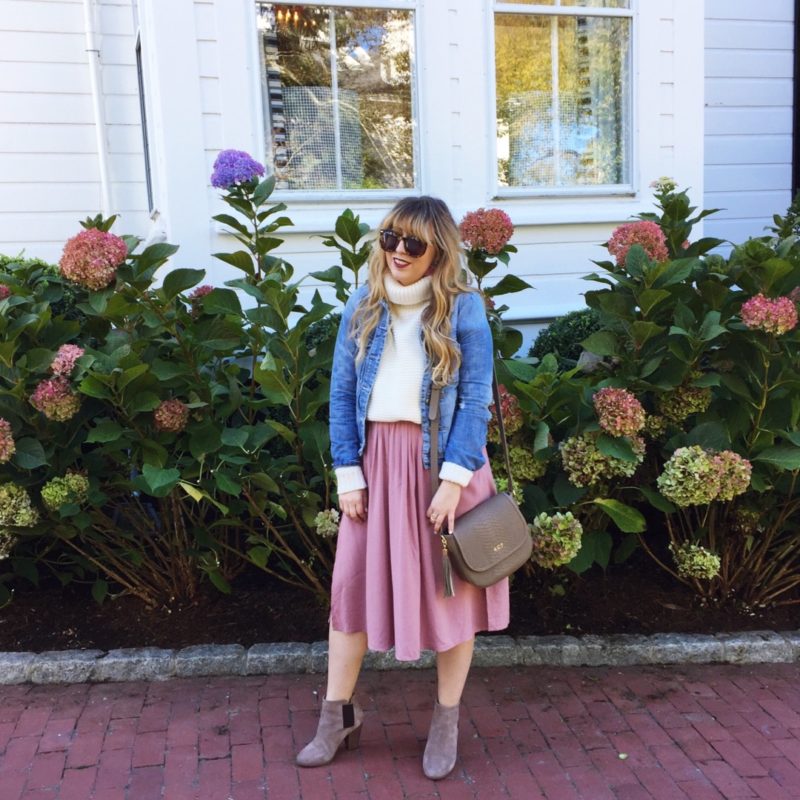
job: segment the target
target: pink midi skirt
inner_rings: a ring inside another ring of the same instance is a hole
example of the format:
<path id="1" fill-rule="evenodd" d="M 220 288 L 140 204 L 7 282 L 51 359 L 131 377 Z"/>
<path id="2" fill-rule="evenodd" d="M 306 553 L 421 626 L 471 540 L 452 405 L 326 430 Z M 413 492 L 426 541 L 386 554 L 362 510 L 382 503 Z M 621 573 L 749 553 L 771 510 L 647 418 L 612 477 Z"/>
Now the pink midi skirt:
<path id="1" fill-rule="evenodd" d="M 365 523 L 343 517 L 339 527 L 332 581 L 330 624 L 334 630 L 350 633 L 365 632 L 370 650 L 385 651 L 394 646 L 397 660 L 418 660 L 422 649 L 443 651 L 472 638 L 476 632 L 502 630 L 509 624 L 509 584 L 507 578 L 485 590 L 474 586 L 453 575 L 455 596 L 444 598 L 441 543 L 425 513 L 431 501 L 430 473 L 422 464 L 422 426 L 411 422 L 368 422 L 366 447 L 361 462 L 368 488 L 367 516 Z M 488 458 L 462 491 L 456 517 L 496 493 Z"/>

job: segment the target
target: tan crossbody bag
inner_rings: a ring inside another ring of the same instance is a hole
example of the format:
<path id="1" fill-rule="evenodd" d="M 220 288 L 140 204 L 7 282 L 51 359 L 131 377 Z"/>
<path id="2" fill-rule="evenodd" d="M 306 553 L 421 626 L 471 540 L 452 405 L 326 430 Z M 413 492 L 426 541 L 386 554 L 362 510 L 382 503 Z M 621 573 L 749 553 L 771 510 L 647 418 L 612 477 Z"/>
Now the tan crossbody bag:
<path id="1" fill-rule="evenodd" d="M 496 377 L 493 373 L 493 392 L 501 441 L 508 475 L 508 491 L 490 497 L 456 519 L 455 530 L 441 534 L 445 597 L 454 596 L 452 572 L 453 567 L 463 579 L 479 587 L 488 587 L 513 573 L 530 559 L 532 551 L 532 540 L 528 525 L 513 497 L 513 481 Z M 433 498 L 439 485 L 438 471 L 439 387 L 434 387 L 431 392 L 429 410 L 431 445 L 431 481 Z"/>

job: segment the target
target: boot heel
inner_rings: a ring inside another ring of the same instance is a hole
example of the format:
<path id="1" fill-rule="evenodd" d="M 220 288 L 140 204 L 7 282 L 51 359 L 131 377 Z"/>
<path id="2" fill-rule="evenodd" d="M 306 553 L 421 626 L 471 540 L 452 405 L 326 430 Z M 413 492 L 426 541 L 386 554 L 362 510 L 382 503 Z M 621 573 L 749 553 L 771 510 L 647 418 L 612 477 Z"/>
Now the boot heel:
<path id="1" fill-rule="evenodd" d="M 348 734 L 345 739 L 345 746 L 347 750 L 354 750 L 359 746 L 362 727 L 362 725 L 360 725 Z"/>

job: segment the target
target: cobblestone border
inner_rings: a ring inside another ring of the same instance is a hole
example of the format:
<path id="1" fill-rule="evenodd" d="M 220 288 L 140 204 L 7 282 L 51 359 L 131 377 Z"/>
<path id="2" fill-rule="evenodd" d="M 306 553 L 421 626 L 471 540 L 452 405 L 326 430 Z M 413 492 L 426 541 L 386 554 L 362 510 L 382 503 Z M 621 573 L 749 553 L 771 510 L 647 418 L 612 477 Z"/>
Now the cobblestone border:
<path id="1" fill-rule="evenodd" d="M 257 644 L 247 649 L 240 645 L 200 645 L 177 650 L 153 648 L 118 649 L 106 652 L 99 650 L 80 650 L 36 653 L 0 653 L 0 686 L 30 682 L 36 684 L 147 680 L 164 680 L 175 677 L 293 673 L 323 673 L 327 665 L 327 641 L 311 643 Z M 800 661 L 800 630 L 780 633 L 763 631 L 707 635 L 693 634 L 550 636 L 477 636 L 473 665 L 482 667 L 524 665 L 607 666 L 695 663 L 768 663 Z M 431 668 L 434 664 L 434 654 L 427 650 L 417 662 L 398 662 L 392 652 L 371 652 L 365 657 L 364 668 L 378 670 Z"/>

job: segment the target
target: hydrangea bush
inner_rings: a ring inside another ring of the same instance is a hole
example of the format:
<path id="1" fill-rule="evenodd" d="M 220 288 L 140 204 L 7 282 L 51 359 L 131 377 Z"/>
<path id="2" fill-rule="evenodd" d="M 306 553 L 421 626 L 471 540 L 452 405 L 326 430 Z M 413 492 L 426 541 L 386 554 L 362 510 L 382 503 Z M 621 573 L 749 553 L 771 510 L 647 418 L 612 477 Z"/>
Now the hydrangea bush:
<path id="1" fill-rule="evenodd" d="M 720 241 L 691 236 L 694 225 L 714 210 L 697 212 L 672 180 L 663 178 L 654 184 L 658 213 L 641 213 L 639 221 L 620 226 L 606 244 L 614 260 L 596 262 L 603 271 L 586 277 L 602 287 L 585 293 L 587 304 L 599 314 L 602 327 L 582 343 L 598 362 L 589 383 L 596 420 L 562 440 L 562 463 L 569 480 L 578 487 L 607 482 L 608 495 L 632 514 L 643 502 L 649 504 L 648 520 L 662 514 L 669 555 L 640 518 L 639 542 L 659 564 L 707 598 L 745 603 L 794 602 L 800 579 L 800 548 L 790 545 L 800 534 L 800 504 L 795 487 L 800 466 L 800 406 L 792 399 L 793 387 L 800 386 L 800 340 L 796 299 L 800 282 L 800 247 L 795 238 L 761 237 L 734 248 L 728 258 L 710 252 Z M 742 533 L 740 509 L 762 507 L 759 536 Z M 639 469 L 615 472 L 613 458 L 638 456 Z"/>

